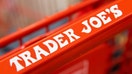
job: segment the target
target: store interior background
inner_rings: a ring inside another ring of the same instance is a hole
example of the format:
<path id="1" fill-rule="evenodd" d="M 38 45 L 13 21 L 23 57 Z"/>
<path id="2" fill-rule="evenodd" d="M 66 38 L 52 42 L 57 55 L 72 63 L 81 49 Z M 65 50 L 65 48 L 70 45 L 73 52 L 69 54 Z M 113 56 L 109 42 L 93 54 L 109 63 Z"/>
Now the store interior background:
<path id="1" fill-rule="evenodd" d="M 50 16 L 54 14 L 71 6 L 76 3 L 80 2 L 82 0 L 1 0 L 0 3 L 0 38 L 4 37 L 16 31 L 20 31 L 19 30 L 24 28 L 25 27 L 34 23 L 42 19 L 48 18 Z M 7 47 L 1 48 L 0 49 L 0 53 L 1 55 L 6 53 L 7 52 L 15 48 L 19 45 L 18 41 L 12 43 L 11 44 L 6 46 Z M 32 38 L 33 38 L 44 33 L 45 33 L 45 29 L 42 29 L 34 33 L 23 38 L 23 42 L 25 42 Z M 57 27 L 61 25 L 66 22 L 67 22 L 67 18 L 65 18 L 55 23 L 52 23 L 55 25 L 50 26 L 50 30 L 52 30 Z"/>

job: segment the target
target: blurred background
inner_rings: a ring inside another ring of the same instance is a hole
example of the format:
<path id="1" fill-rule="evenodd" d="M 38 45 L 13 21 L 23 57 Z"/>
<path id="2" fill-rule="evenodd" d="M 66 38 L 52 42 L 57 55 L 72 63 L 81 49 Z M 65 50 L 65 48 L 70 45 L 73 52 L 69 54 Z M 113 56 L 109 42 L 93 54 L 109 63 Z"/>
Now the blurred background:
<path id="1" fill-rule="evenodd" d="M 74 4 L 80 1 L 81 0 L 53 0 L 55 1 L 51 0 L 1 0 L 0 3 L 0 37 L 2 37 L 12 32 L 17 30 L 18 28 L 22 28 L 31 24 L 43 18 L 53 14 L 62 10 L 73 4 Z"/>
<path id="2" fill-rule="evenodd" d="M 53 14 L 65 9 L 70 6 L 81 1 L 82 0 L 1 0 L 0 3 L 0 38 L 1 38 L 9 34 L 19 30 L 20 29 L 21 29 L 29 25 L 33 24 L 33 23 L 45 18 L 47 18 L 49 16 L 53 15 Z M 18 41 L 15 42 L 5 47 L 0 50 L 0 54 L 2 54 L 6 52 L 15 48 L 16 48 L 17 45 L 18 47 Z M 32 38 L 34 38 L 34 37 L 44 33 L 44 29 L 37 31 L 30 35 L 23 38 L 23 42 L 25 42 Z M 65 18 L 55 23 L 52 23 L 55 25 L 50 26 L 50 30 L 54 29 L 56 27 L 61 25 L 67 21 L 67 18 Z"/>

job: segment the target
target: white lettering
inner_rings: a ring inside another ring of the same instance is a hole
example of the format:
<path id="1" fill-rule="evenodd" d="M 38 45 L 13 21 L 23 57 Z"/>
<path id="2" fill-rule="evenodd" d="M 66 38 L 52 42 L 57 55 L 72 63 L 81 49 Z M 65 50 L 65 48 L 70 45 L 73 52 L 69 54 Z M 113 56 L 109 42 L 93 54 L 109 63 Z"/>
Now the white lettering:
<path id="1" fill-rule="evenodd" d="M 67 45 L 68 43 L 68 41 L 67 40 L 63 41 L 63 37 L 65 37 L 61 34 L 58 35 L 53 37 L 58 43 L 60 45 L 60 49 L 61 48 Z"/>
<path id="2" fill-rule="evenodd" d="M 123 14 L 121 10 L 118 9 L 118 5 L 115 5 L 111 7 L 110 10 L 114 15 L 115 18 L 117 18 L 121 16 Z"/>
<path id="3" fill-rule="evenodd" d="M 31 57 L 31 53 L 28 51 L 26 51 L 18 55 L 22 58 L 23 58 L 23 59 L 25 62 L 26 67 L 32 64 L 33 62 L 34 64 L 37 60 Z"/>
<path id="4" fill-rule="evenodd" d="M 19 60 L 22 61 L 22 59 L 16 56 L 11 59 L 10 60 L 10 65 L 11 67 L 13 63 L 14 64 L 16 68 L 17 71 L 19 71 L 25 68 L 18 62 Z"/>
<path id="5" fill-rule="evenodd" d="M 62 32 L 62 34 L 59 34 L 53 37 L 52 38 L 41 43 L 42 44 L 45 46 L 46 46 L 46 48 L 42 48 L 43 46 L 41 48 L 39 44 L 32 47 L 29 47 L 32 49 L 28 49 L 31 51 L 27 51 L 23 52 L 20 54 L 10 59 L 10 66 L 11 66 L 15 65 L 16 69 L 16 71 L 19 71 L 32 64 L 42 59 L 43 58 L 42 56 L 46 57 L 55 52 L 60 48 L 58 47 L 62 48 L 70 43 L 75 41 L 80 38 L 82 37 L 78 35 L 75 35 L 77 34 L 73 31 L 75 30 L 71 28 L 70 29 L 66 29 L 68 30 Z M 88 18 L 88 20 L 84 20 L 81 24 L 84 26 L 81 31 L 81 32 L 85 33 L 89 33 L 93 30 L 92 29 L 96 28 L 100 28 L 101 26 L 106 24 L 112 21 L 111 17 L 107 15 L 109 14 L 113 14 L 115 18 L 117 18 L 121 16 L 123 14 L 121 10 L 118 9 L 118 5 L 113 5 L 109 10 L 108 8 L 103 11 L 99 13 L 95 16 Z M 24 67 L 21 62 L 21 61 L 25 63 Z M 36 56 L 36 58 L 32 58 L 34 57 Z M 33 53 L 31 52 L 34 51 Z M 78 30 L 77 32 L 79 32 Z M 45 49 L 47 50 L 44 50 Z"/>
<path id="6" fill-rule="evenodd" d="M 92 26 L 96 28 L 100 28 L 102 25 L 102 23 L 99 18 L 95 17 L 91 17 L 89 21 L 91 25 Z"/>
<path id="7" fill-rule="evenodd" d="M 110 17 L 106 17 L 107 14 L 103 11 L 104 12 L 102 12 L 96 15 L 103 21 L 104 25 L 105 24 L 109 23 L 111 20 L 111 18 Z"/>
<path id="8" fill-rule="evenodd" d="M 43 58 L 39 55 L 43 54 L 41 55 L 48 56 L 49 54 L 49 53 L 38 46 L 35 46 L 34 49 L 36 56 L 37 60 L 41 60 Z"/>
<path id="9" fill-rule="evenodd" d="M 83 25 L 87 27 L 85 28 L 83 28 L 82 32 L 86 33 L 90 33 L 91 31 L 91 29 L 90 25 L 89 25 L 87 20 L 86 20 L 82 22 Z"/>
<path id="10" fill-rule="evenodd" d="M 63 32 L 63 33 L 67 35 L 71 43 L 72 42 L 76 40 L 74 39 L 79 39 L 81 37 L 76 35 L 76 33 L 75 35 L 73 29 L 69 29 Z"/>
<path id="11" fill-rule="evenodd" d="M 58 48 L 58 46 L 56 42 L 52 40 L 48 40 L 42 43 L 45 44 L 48 48 L 50 52 L 51 53 L 55 52 Z"/>

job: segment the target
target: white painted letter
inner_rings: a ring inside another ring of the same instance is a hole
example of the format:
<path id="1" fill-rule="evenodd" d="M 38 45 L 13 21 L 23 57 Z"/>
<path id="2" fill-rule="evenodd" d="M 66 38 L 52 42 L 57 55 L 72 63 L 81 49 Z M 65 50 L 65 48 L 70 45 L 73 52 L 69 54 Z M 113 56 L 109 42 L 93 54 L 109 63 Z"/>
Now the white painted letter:
<path id="1" fill-rule="evenodd" d="M 96 15 L 103 21 L 104 25 L 105 24 L 109 23 L 111 20 L 111 18 L 109 17 L 106 18 L 106 13 L 104 11 Z"/>
<path id="2" fill-rule="evenodd" d="M 71 43 L 72 42 L 76 40 L 74 39 L 79 39 L 81 37 L 76 35 L 76 33 L 75 35 L 73 29 L 69 29 L 63 32 L 63 33 L 67 35 Z"/>
<path id="3" fill-rule="evenodd" d="M 31 53 L 28 51 L 26 51 L 18 55 L 22 58 L 23 58 L 23 59 L 25 62 L 26 67 L 32 64 L 33 62 L 34 64 L 37 60 L 31 57 Z"/>
<path id="4" fill-rule="evenodd" d="M 115 5 L 111 7 L 110 10 L 114 15 L 115 18 L 117 18 L 121 16 L 123 15 L 121 14 L 123 14 L 121 10 L 118 9 L 118 5 Z"/>
<path id="5" fill-rule="evenodd" d="M 17 71 L 19 71 L 23 69 L 24 67 L 17 61 L 20 60 L 22 61 L 22 59 L 16 56 L 11 59 L 10 60 L 10 65 L 11 67 L 13 63 L 15 66 Z"/>
<path id="6" fill-rule="evenodd" d="M 91 28 L 90 25 L 89 25 L 87 20 L 86 20 L 81 23 L 87 27 L 85 28 L 83 28 L 82 32 L 86 33 L 90 33 L 91 32 Z"/>
<path id="7" fill-rule="evenodd" d="M 48 40 L 42 43 L 45 44 L 48 48 L 50 52 L 51 53 L 55 52 L 58 48 L 58 46 L 56 42 L 52 40 Z"/>
<path id="8" fill-rule="evenodd" d="M 68 43 L 68 41 L 67 40 L 63 40 L 64 36 L 61 34 L 58 35 L 53 37 L 58 43 L 59 43 L 60 47 L 61 48 L 67 45 Z"/>
<path id="9" fill-rule="evenodd" d="M 37 45 L 38 46 L 36 46 L 33 48 L 35 52 L 37 60 L 41 60 L 42 59 L 41 54 L 45 56 L 48 56 L 49 54 L 49 53 L 41 48 Z"/>
<path id="10" fill-rule="evenodd" d="M 91 25 L 92 26 L 96 28 L 100 28 L 102 25 L 102 23 L 100 19 L 96 17 L 91 17 L 89 21 Z"/>

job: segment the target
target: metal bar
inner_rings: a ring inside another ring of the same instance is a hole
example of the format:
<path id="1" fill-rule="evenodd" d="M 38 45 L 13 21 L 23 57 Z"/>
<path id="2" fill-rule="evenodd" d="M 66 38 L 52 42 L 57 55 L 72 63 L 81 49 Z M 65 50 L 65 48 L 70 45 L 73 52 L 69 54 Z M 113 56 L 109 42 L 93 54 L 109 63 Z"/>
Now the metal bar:
<path id="1" fill-rule="evenodd" d="M 30 25 L 31 26 L 25 27 L 25 28 L 20 30 L 20 31 L 15 32 L 7 36 L 0 39 L 0 48 L 1 48 L 9 44 L 14 41 L 18 40 L 18 39 L 28 35 L 46 26 L 47 26 L 52 23 L 65 17 L 74 13 L 83 9 L 84 8 L 89 6 L 98 1 L 99 0 L 87 0 L 89 1 L 85 1 L 75 5 L 75 6 L 69 8 L 71 9 L 67 9 L 54 15 L 53 15 L 46 19 L 41 20 L 35 23 Z"/>

